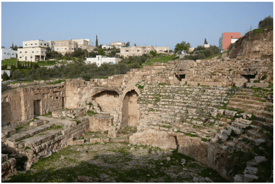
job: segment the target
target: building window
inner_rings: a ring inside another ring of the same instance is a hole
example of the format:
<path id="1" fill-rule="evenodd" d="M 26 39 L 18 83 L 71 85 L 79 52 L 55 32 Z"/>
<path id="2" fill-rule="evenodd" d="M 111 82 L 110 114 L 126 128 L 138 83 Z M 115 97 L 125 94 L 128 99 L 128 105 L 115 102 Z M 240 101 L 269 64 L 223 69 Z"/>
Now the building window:
<path id="1" fill-rule="evenodd" d="M 46 46 L 46 43 L 44 43 L 44 46 Z"/>
<path id="2" fill-rule="evenodd" d="M 42 45 L 42 44 L 43 43 L 39 44 Z"/>
<path id="3" fill-rule="evenodd" d="M 27 57 L 25 57 L 25 60 L 27 60 Z"/>
<path id="4" fill-rule="evenodd" d="M 41 52 L 44 53 L 44 51 Z"/>
<path id="5" fill-rule="evenodd" d="M 27 46 L 27 44 L 24 45 Z"/>
<path id="6" fill-rule="evenodd" d="M 32 56 L 29 57 L 32 59 Z"/>
<path id="7" fill-rule="evenodd" d="M 34 44 L 37 45 L 37 43 Z"/>
<path id="8" fill-rule="evenodd" d="M 39 53 L 39 51 L 36 52 Z"/>
<path id="9" fill-rule="evenodd" d="M 59 50 L 59 48 L 56 49 Z"/>
<path id="10" fill-rule="evenodd" d="M 34 53 L 34 51 L 31 52 Z"/>
<path id="11" fill-rule="evenodd" d="M 27 51 L 24 52 L 27 53 Z"/>
<path id="12" fill-rule="evenodd" d="M 33 45 L 32 43 L 31 45 Z"/>
<path id="13" fill-rule="evenodd" d="M 6 54 L 6 52 L 3 53 Z"/>
<path id="14" fill-rule="evenodd" d="M 22 51 L 19 52 L 22 53 Z"/>
<path id="15" fill-rule="evenodd" d="M 11 54 L 14 55 L 14 53 Z"/>

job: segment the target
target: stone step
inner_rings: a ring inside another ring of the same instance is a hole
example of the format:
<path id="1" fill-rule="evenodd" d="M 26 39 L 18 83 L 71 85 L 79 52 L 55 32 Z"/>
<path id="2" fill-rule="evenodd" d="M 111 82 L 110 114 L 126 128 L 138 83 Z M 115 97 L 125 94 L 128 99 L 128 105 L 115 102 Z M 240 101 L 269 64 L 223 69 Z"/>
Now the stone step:
<path id="1" fill-rule="evenodd" d="M 254 131 L 255 130 L 246 130 L 245 133 L 250 137 L 257 139 L 261 138 L 263 135 L 259 133 Z"/>
<path id="2" fill-rule="evenodd" d="M 52 131 L 47 131 L 42 133 L 46 135 L 40 135 L 38 134 L 30 138 L 24 139 L 21 143 L 17 144 L 22 147 L 27 147 L 27 146 L 31 148 L 35 147 L 43 143 L 55 138 L 56 137 L 60 135 L 61 135 L 61 130 L 50 130 Z"/>
<path id="3" fill-rule="evenodd" d="M 255 115 L 258 118 L 266 119 L 267 118 L 273 118 L 273 112 L 268 112 L 266 111 L 253 109 L 249 108 L 245 108 L 234 105 L 229 104 L 228 103 L 227 108 L 232 109 L 243 110 L 247 113 L 251 113 Z"/>
<path id="4" fill-rule="evenodd" d="M 9 127 L 5 127 L 4 129 L 3 127 L 1 131 L 2 133 L 3 134 L 7 137 L 9 137 L 15 134 L 16 134 L 16 129 Z"/>
<path id="5" fill-rule="evenodd" d="M 244 129 L 248 127 L 249 125 L 236 122 L 237 121 L 233 121 L 231 124 L 231 125 L 240 129 Z"/>
<path id="6" fill-rule="evenodd" d="M 245 99 L 249 100 L 253 100 L 257 101 L 266 100 L 264 98 L 256 97 L 249 96 L 239 95 L 234 95 L 234 98 Z"/>
<path id="7" fill-rule="evenodd" d="M 15 134 L 8 138 L 7 140 L 12 142 L 16 142 L 23 139 L 28 137 L 33 136 L 48 129 L 53 125 L 51 124 L 44 124 L 46 125 L 42 125 L 26 131 Z"/>
<path id="8" fill-rule="evenodd" d="M 243 130 L 237 127 L 231 126 L 233 125 L 228 125 L 227 128 L 228 129 L 234 130 L 235 133 L 239 135 L 239 134 L 243 133 Z"/>
<path id="9" fill-rule="evenodd" d="M 63 135 L 59 135 L 53 138 L 54 139 L 47 140 L 47 141 L 37 145 L 35 147 L 31 148 L 37 152 L 35 153 L 38 153 L 44 150 L 55 143 L 64 139 L 66 137 Z"/>
<path id="10" fill-rule="evenodd" d="M 266 106 L 261 104 L 262 105 L 259 105 L 247 102 L 247 103 L 242 102 L 238 102 L 232 101 L 230 100 L 228 105 L 239 106 L 237 107 L 245 108 L 249 108 L 263 110 L 267 109 L 267 108 Z"/>

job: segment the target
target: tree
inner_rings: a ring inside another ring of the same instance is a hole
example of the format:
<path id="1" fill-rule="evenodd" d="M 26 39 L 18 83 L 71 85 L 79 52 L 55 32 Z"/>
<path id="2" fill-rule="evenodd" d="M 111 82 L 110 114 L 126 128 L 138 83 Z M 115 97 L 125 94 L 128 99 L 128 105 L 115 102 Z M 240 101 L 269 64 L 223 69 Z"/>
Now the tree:
<path id="1" fill-rule="evenodd" d="M 184 50 L 186 52 L 188 52 L 188 50 L 191 46 L 190 43 L 186 43 L 185 41 L 180 42 L 182 43 L 177 43 L 177 45 L 175 47 L 174 52 L 176 53 L 180 52 Z"/>
<path id="2" fill-rule="evenodd" d="M 96 34 L 96 47 L 98 47 L 98 38 Z"/>
<path id="3" fill-rule="evenodd" d="M 16 68 L 13 63 L 11 66 L 11 70 L 15 70 Z"/>
<path id="4" fill-rule="evenodd" d="M 105 53 L 103 49 L 99 49 L 98 52 L 99 55 L 105 55 Z"/>
<path id="5" fill-rule="evenodd" d="M 9 78 L 6 72 L 5 71 L 2 75 L 3 82 L 4 81 L 9 79 Z"/>
<path id="6" fill-rule="evenodd" d="M 3 64 L 1 68 L 2 68 L 2 70 L 8 69 L 7 68 L 7 64 Z"/>
<path id="7" fill-rule="evenodd" d="M 150 51 L 150 54 L 154 56 L 158 55 L 157 54 L 157 52 L 155 51 Z"/>
<path id="8" fill-rule="evenodd" d="M 12 79 L 17 79 L 24 78 L 24 73 L 20 71 L 16 71 L 12 72 L 12 74 L 11 79 L 14 80 Z"/>
<path id="9" fill-rule="evenodd" d="M 258 27 L 259 28 L 269 27 L 273 27 L 273 19 L 269 14 L 269 16 L 264 18 L 264 19 L 259 22 Z"/>
<path id="10" fill-rule="evenodd" d="M 125 45 L 125 47 L 129 47 L 130 46 L 130 42 L 127 42 Z"/>

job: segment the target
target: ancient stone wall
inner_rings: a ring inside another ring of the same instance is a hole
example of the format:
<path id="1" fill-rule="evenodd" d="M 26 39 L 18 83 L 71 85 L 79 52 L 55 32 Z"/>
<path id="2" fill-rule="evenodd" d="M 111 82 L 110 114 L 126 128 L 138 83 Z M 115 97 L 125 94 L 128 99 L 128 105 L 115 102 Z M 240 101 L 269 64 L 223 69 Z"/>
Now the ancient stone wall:
<path id="1" fill-rule="evenodd" d="M 43 115 L 49 112 L 59 109 L 64 108 L 66 102 L 64 96 L 65 98 L 65 92 L 64 85 L 51 85 L 46 86 L 39 86 L 16 89 L 9 91 L 5 92 L 2 96 L 2 122 L 4 122 L 2 126 L 9 123 L 13 123 L 17 121 L 24 121 L 32 119 L 38 115 Z"/>
<path id="2" fill-rule="evenodd" d="M 22 121 L 22 106 L 21 104 L 23 100 L 21 95 L 23 89 L 17 89 L 13 90 L 2 93 L 2 120 L 2 126 L 6 125 L 6 124 L 18 121 Z"/>
<path id="3" fill-rule="evenodd" d="M 15 163 L 16 165 L 16 160 L 17 159 L 13 158 L 8 159 L 8 155 L 6 154 L 2 154 L 2 172 L 1 174 L 2 178 L 1 176 L 2 181 L 4 181 L 10 176 L 15 174 L 16 172 Z"/>

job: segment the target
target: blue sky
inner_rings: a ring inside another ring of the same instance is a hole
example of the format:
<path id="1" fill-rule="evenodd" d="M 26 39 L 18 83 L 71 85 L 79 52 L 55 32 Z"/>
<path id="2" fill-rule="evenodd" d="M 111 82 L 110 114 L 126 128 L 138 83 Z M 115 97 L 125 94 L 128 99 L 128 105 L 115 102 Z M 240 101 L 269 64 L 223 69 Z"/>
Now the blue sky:
<path id="1" fill-rule="evenodd" d="M 218 42 L 222 32 L 239 32 L 243 35 L 250 30 L 250 26 L 257 28 L 258 22 L 270 14 L 273 18 L 273 2 L 187 2 L 114 2 L 51 2 L 2 2 L 2 17 L 1 44 L 7 48 L 13 43 L 21 47 L 23 41 L 40 39 L 49 40 L 89 39 L 95 44 L 96 35 L 98 35 L 99 44 L 108 44 L 115 41 L 131 42 L 129 44 L 161 46 L 169 46 L 172 50 L 178 42 L 184 41 L 189 42 L 193 48 L 203 44 L 205 37 L 209 44 L 218 46 Z"/>

